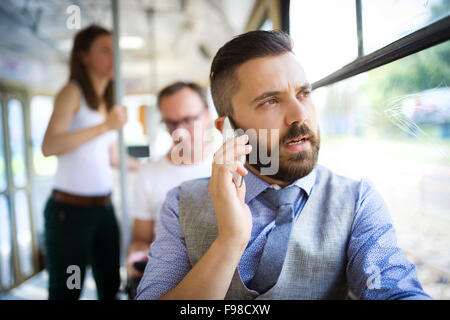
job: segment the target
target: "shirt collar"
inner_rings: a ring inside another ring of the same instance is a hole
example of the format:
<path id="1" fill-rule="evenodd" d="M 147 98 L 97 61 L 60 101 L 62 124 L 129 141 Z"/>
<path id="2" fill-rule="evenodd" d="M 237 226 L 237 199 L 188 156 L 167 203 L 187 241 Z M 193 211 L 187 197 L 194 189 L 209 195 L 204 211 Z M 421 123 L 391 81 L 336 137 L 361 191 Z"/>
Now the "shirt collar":
<path id="1" fill-rule="evenodd" d="M 306 176 L 295 181 L 294 184 L 296 185 L 305 191 L 308 196 L 309 197 L 316 180 L 316 170 L 314 167 L 313 170 Z"/>
<path id="2" fill-rule="evenodd" d="M 271 185 L 269 184 L 258 177 L 251 171 L 247 168 L 248 174 L 244 176 L 245 183 L 246 185 L 246 189 L 245 202 L 247 203 L 254 199 L 257 196 L 263 191 Z"/>
<path id="3" fill-rule="evenodd" d="M 248 174 L 244 176 L 245 184 L 246 182 L 246 191 L 245 202 L 247 203 L 252 200 L 268 187 L 274 187 L 277 189 L 280 187 L 277 185 L 271 185 L 261 179 L 248 169 Z M 292 184 L 296 185 L 305 191 L 308 196 L 309 197 L 316 180 L 316 170 L 315 168 L 307 175 L 293 182 Z"/>

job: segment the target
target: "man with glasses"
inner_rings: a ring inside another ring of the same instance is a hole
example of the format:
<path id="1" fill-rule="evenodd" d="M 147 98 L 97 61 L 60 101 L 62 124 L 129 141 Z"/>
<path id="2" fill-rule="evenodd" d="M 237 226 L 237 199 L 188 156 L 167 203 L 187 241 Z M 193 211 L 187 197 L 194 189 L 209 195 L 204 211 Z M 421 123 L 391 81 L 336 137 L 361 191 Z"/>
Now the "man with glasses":
<path id="1" fill-rule="evenodd" d="M 129 282 L 129 295 L 133 298 L 135 288 L 142 274 L 142 268 L 146 265 L 148 249 L 154 238 L 158 223 L 160 209 L 168 191 L 172 188 L 187 180 L 210 176 L 213 151 L 213 144 L 208 136 L 207 131 L 211 123 L 211 118 L 203 89 L 194 83 L 186 82 L 176 82 L 164 88 L 158 95 L 158 107 L 161 113 L 162 120 L 172 137 L 174 144 L 168 153 L 159 159 L 142 166 L 136 177 L 132 215 L 133 215 L 133 224 L 131 242 L 128 253 L 127 267 Z"/>

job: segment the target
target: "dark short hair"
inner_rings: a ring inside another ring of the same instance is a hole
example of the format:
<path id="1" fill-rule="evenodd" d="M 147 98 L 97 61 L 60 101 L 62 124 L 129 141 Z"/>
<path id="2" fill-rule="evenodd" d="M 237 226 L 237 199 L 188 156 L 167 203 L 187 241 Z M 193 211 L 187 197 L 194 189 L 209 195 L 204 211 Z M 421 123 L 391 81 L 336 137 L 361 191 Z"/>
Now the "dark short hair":
<path id="1" fill-rule="evenodd" d="M 191 82 L 178 81 L 176 82 L 171 84 L 162 89 L 159 93 L 157 99 L 157 103 L 159 110 L 161 107 L 160 103 L 162 99 L 165 97 L 171 96 L 175 94 L 181 90 L 185 88 L 188 88 L 192 90 L 198 94 L 202 101 L 206 109 L 208 106 L 206 98 L 205 90 L 195 83 Z"/>
<path id="2" fill-rule="evenodd" d="M 219 49 L 213 60 L 211 67 L 210 76 L 211 93 L 215 107 L 219 116 L 229 116 L 233 114 L 233 108 L 231 99 L 238 89 L 240 85 L 235 73 L 236 69 L 241 65 L 250 59 L 262 57 L 279 55 L 288 52 L 292 52 L 293 46 L 292 41 L 289 35 L 281 31 L 251 31 L 240 35 L 232 39 Z"/>

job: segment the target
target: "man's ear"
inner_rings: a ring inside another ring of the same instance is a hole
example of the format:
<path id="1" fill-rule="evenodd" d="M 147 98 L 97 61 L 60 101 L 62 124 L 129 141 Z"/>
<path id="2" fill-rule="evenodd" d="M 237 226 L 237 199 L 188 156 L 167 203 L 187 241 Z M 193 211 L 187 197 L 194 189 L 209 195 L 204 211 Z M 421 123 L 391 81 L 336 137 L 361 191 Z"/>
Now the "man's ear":
<path id="1" fill-rule="evenodd" d="M 223 128 L 223 127 L 226 116 L 220 116 L 222 117 L 218 117 L 214 122 L 216 129 L 220 131 L 222 134 Z"/>

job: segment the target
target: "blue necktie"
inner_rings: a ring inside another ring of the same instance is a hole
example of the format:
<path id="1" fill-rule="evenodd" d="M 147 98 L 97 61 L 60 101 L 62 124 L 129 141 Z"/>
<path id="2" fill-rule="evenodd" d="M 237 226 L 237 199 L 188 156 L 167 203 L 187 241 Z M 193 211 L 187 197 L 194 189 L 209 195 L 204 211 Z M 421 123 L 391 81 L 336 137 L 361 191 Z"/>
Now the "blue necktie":
<path id="1" fill-rule="evenodd" d="M 254 276 L 249 285 L 249 288 L 257 291 L 260 293 L 264 293 L 276 283 L 280 274 L 285 258 L 292 229 L 294 217 L 294 211 L 293 204 L 300 195 L 301 189 L 295 185 L 291 185 L 285 188 L 277 190 L 272 188 L 268 188 L 263 192 L 262 196 L 275 205 L 278 210 L 275 220 L 275 225 L 268 235 L 258 267 Z"/>

